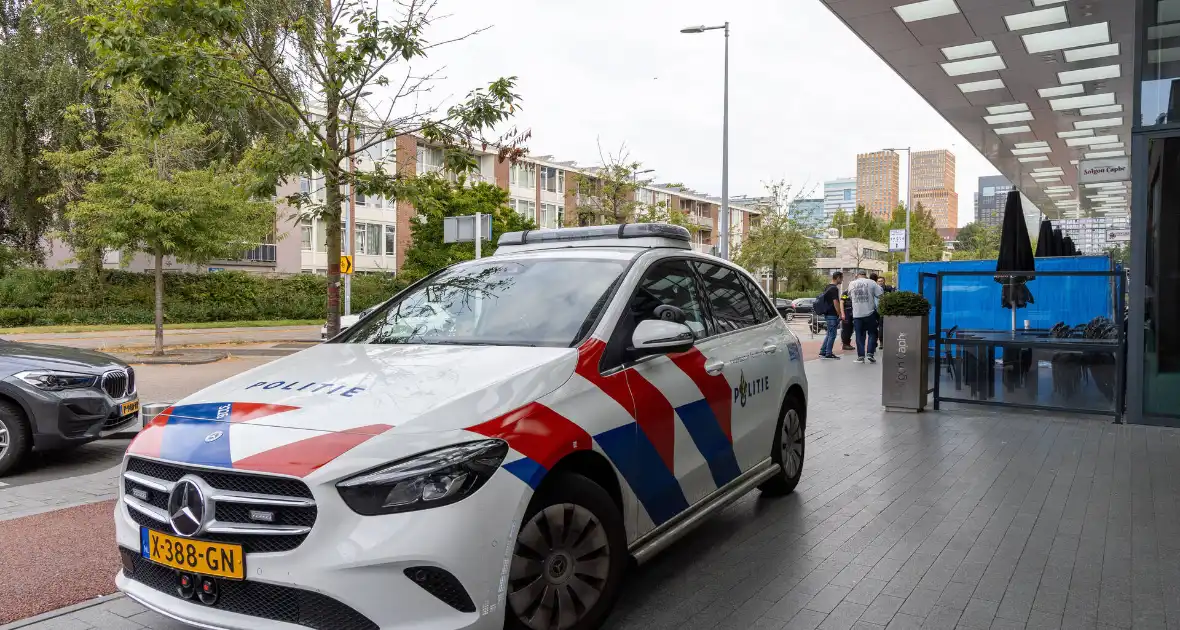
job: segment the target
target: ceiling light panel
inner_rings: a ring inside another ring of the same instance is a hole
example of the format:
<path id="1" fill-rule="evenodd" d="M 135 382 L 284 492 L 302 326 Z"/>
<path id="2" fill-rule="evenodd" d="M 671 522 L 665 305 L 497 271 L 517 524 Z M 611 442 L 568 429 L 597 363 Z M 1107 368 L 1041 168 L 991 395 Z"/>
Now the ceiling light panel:
<path id="1" fill-rule="evenodd" d="M 993 131 L 1000 135 L 1007 135 L 1019 133 L 1027 133 L 1031 132 L 1031 128 L 1025 124 L 1020 126 L 994 128 Z"/>
<path id="2" fill-rule="evenodd" d="M 1046 146 L 1044 147 L 1038 147 L 1018 149 L 1014 149 L 1010 152 L 1014 155 L 1020 156 L 1025 155 L 1034 155 L 1038 154 L 1051 153 L 1052 149 Z"/>
<path id="3" fill-rule="evenodd" d="M 950 61 L 997 54 L 997 50 L 993 42 L 989 41 L 975 43 L 943 48 L 941 50 L 946 59 Z"/>
<path id="4" fill-rule="evenodd" d="M 1030 112 L 1015 112 L 1017 113 L 995 115 L 991 116 L 985 116 L 984 119 L 989 125 L 994 125 L 1034 120 L 1034 115 Z"/>
<path id="5" fill-rule="evenodd" d="M 1125 147 L 1124 143 L 1120 142 L 1104 144 L 1091 145 L 1089 149 L 1096 151 L 1102 151 L 1118 149 L 1124 149 Z"/>
<path id="6" fill-rule="evenodd" d="M 1057 6 L 1049 8 L 1017 14 L 1004 16 L 1004 20 L 1010 31 L 1015 31 L 1068 22 L 1068 18 L 1064 7 Z"/>
<path id="7" fill-rule="evenodd" d="M 987 108 L 988 113 L 992 115 L 1020 112 L 1029 110 L 1028 104 L 1022 103 L 1017 103 L 1015 104 L 991 106 Z"/>
<path id="8" fill-rule="evenodd" d="M 1061 3 L 1067 0 L 1033 0 L 1033 5 L 1038 7 Z"/>
<path id="9" fill-rule="evenodd" d="M 1001 89 L 1005 87 L 1002 79 L 990 79 L 988 80 L 959 84 L 957 87 L 964 93 L 969 93 L 997 89 Z"/>
<path id="10" fill-rule="evenodd" d="M 1084 116 L 1114 114 L 1123 112 L 1123 104 L 1116 104 L 1107 106 L 1087 108 L 1080 110 L 1080 114 Z"/>
<path id="11" fill-rule="evenodd" d="M 1001 57 L 997 55 L 995 56 L 985 57 L 945 63 L 940 64 L 944 71 L 948 76 L 953 77 L 986 72 L 997 71 L 1006 69 L 1006 65 Z"/>
<path id="12" fill-rule="evenodd" d="M 1039 89 L 1037 94 L 1043 98 L 1052 98 L 1075 95 L 1084 93 L 1084 86 L 1079 85 L 1068 85 L 1059 87 Z"/>
<path id="13" fill-rule="evenodd" d="M 1054 99 L 1050 101 L 1050 106 L 1054 111 L 1058 111 L 1102 106 L 1114 104 L 1115 96 L 1113 93 L 1102 93 L 1089 95 L 1066 98 Z"/>
<path id="14" fill-rule="evenodd" d="M 1120 117 L 1117 118 L 1093 119 L 1078 121 L 1074 123 L 1075 129 L 1094 129 L 1116 127 L 1122 127 L 1124 119 Z"/>
<path id="15" fill-rule="evenodd" d="M 1048 143 L 1044 141 L 1035 141 L 1033 142 L 1017 143 L 1013 146 L 1018 149 L 1034 148 L 1043 147 L 1049 147 Z"/>
<path id="16" fill-rule="evenodd" d="M 1100 152 L 1089 153 L 1085 154 L 1085 159 L 1096 159 L 1116 157 L 1125 157 L 1125 151 L 1104 151 Z"/>
<path id="17" fill-rule="evenodd" d="M 895 12 L 905 23 L 935 18 L 960 13 L 959 9 L 953 0 L 925 0 L 893 8 Z"/>
<path id="18" fill-rule="evenodd" d="M 1021 157 L 1017 160 L 1022 163 L 1029 163 L 1044 162 L 1049 160 L 1048 156 L 1041 155 L 1039 156 Z"/>
<path id="19" fill-rule="evenodd" d="M 1066 62 L 1073 63 L 1082 61 L 1117 56 L 1120 54 L 1120 46 L 1118 42 L 1112 43 L 1084 48 L 1074 49 L 1064 51 L 1064 57 Z"/>
<path id="20" fill-rule="evenodd" d="M 1094 129 L 1085 129 L 1083 130 L 1079 130 L 1062 132 L 1058 132 L 1057 136 L 1062 139 L 1071 138 L 1088 137 L 1094 135 Z"/>
<path id="21" fill-rule="evenodd" d="M 1034 174 L 1043 173 L 1057 173 L 1061 174 L 1064 172 L 1062 168 L 1058 167 L 1045 167 L 1043 168 L 1032 169 Z"/>
<path id="22" fill-rule="evenodd" d="M 1118 64 L 1060 72 L 1058 74 L 1059 82 L 1063 84 L 1073 84 L 1087 82 L 1099 81 L 1118 78 L 1121 76 L 1121 68 Z"/>
<path id="23" fill-rule="evenodd" d="M 1030 54 L 1038 54 L 1052 51 L 1110 43 L 1109 23 L 1105 22 L 1087 25 L 1029 34 L 1022 36 L 1025 47 Z"/>

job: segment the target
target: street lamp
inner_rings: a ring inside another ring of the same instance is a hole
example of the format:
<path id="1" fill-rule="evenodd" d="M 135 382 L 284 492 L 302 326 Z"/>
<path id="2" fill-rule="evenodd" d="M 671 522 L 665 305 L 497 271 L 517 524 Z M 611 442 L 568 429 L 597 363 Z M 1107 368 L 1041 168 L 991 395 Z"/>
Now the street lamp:
<path id="1" fill-rule="evenodd" d="M 907 153 L 907 192 L 906 215 L 906 224 L 905 228 L 906 232 L 905 262 L 910 262 L 910 249 L 911 235 L 910 230 L 912 198 L 912 154 L 910 146 L 905 148 L 887 148 L 882 151 L 903 151 Z"/>
<path id="2" fill-rule="evenodd" d="M 719 26 L 692 26 L 681 29 L 680 33 L 691 34 L 697 34 L 712 30 L 724 30 L 725 39 L 724 54 L 723 124 L 722 187 L 722 201 L 720 221 L 719 248 L 719 254 L 721 258 L 728 259 L 729 247 L 728 248 L 729 228 L 728 163 L 728 125 L 729 49 L 729 21 Z"/>

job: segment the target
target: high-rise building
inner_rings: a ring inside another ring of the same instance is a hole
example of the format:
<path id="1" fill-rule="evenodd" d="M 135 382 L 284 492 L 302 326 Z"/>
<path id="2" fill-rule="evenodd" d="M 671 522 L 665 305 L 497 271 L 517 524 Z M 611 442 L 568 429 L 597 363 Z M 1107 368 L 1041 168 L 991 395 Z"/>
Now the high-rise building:
<path id="1" fill-rule="evenodd" d="M 1101 254 L 1110 248 L 1124 245 L 1129 242 L 1130 229 L 1129 218 L 1125 215 L 1110 215 L 1088 218 L 1063 219 L 1053 222 L 1054 226 L 1060 228 L 1065 236 L 1069 236 L 1077 249 L 1086 254 Z"/>
<path id="2" fill-rule="evenodd" d="M 824 221 L 825 214 L 824 210 L 825 204 L 825 199 L 796 199 L 790 203 L 789 208 L 791 213 L 794 217 L 807 222 L 819 224 Z"/>
<path id="3" fill-rule="evenodd" d="M 956 169 L 955 156 L 948 150 L 915 151 L 911 154 L 908 195 L 915 208 L 919 204 L 929 212 L 934 219 L 935 227 L 941 229 L 953 229 L 958 227 L 958 195 L 955 189 Z"/>
<path id="4" fill-rule="evenodd" d="M 894 210 L 899 202 L 899 169 L 900 159 L 899 154 L 893 151 L 880 151 L 857 155 L 857 205 L 864 206 L 870 214 L 887 221 L 891 219 Z"/>
<path id="5" fill-rule="evenodd" d="M 823 210 L 825 219 L 829 220 L 839 210 L 843 210 L 850 214 L 855 211 L 857 203 L 857 180 L 853 177 L 825 181 L 824 186 L 824 199 Z"/>
<path id="6" fill-rule="evenodd" d="M 978 200 L 974 221 L 981 225 L 998 227 L 1002 224 L 1005 205 L 1008 193 L 1014 188 L 1004 176 L 981 176 L 978 180 L 977 196 Z"/>

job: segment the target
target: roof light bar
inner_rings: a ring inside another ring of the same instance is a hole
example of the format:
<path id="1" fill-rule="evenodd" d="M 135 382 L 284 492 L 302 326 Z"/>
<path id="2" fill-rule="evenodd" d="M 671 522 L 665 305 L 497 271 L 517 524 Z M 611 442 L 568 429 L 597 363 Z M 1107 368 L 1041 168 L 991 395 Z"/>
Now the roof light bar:
<path id="1" fill-rule="evenodd" d="M 582 241 L 608 239 L 663 238 L 687 243 L 692 241 L 689 232 L 685 227 L 658 223 L 636 223 L 630 224 L 563 228 L 559 229 L 547 229 L 507 232 L 500 236 L 498 246 Z"/>

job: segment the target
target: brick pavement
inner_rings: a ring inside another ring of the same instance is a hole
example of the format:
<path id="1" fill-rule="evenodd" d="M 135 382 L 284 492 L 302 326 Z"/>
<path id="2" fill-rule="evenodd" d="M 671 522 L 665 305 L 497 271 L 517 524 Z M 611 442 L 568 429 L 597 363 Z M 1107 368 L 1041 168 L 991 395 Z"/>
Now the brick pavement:
<path id="1" fill-rule="evenodd" d="M 627 589 L 607 627 L 616 630 L 877 629 L 1023 628 L 1180 630 L 1180 484 L 1175 463 L 1180 460 L 1180 430 L 1111 424 L 1107 420 L 1007 412 L 971 407 L 921 415 L 884 413 L 879 408 L 880 367 L 841 361 L 808 363 L 811 395 L 805 475 L 795 495 L 768 501 L 753 495 L 741 500 L 632 575 Z M 185 628 L 125 599 L 117 599 L 28 627 L 40 630 L 59 628 Z"/>

